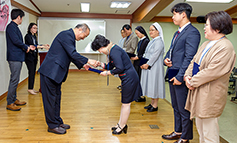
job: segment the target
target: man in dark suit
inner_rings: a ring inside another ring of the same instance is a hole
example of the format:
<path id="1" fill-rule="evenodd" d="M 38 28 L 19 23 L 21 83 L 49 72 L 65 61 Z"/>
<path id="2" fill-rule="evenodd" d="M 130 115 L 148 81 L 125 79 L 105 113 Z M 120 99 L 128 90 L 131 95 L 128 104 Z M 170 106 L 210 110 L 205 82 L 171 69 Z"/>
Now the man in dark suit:
<path id="1" fill-rule="evenodd" d="M 20 9 L 13 9 L 11 12 L 11 17 L 12 21 L 7 25 L 6 31 L 7 51 L 7 60 L 9 65 L 10 71 L 11 72 L 9 84 L 7 98 L 7 105 L 6 109 L 9 110 L 13 111 L 17 111 L 21 110 L 21 108 L 17 106 L 21 106 L 26 104 L 26 102 L 17 100 L 16 90 L 19 82 L 22 65 L 22 62 L 25 61 L 25 53 L 28 53 L 30 49 L 35 51 L 35 47 L 32 45 L 29 46 L 23 43 L 23 40 L 21 32 L 19 28 L 18 27 L 22 22 L 24 14 L 24 12 Z"/>
<path id="2" fill-rule="evenodd" d="M 44 107 L 46 121 L 48 125 L 48 132 L 59 134 L 66 134 L 66 129 L 70 129 L 70 125 L 64 124 L 62 119 L 60 116 L 61 89 L 61 84 L 66 80 L 69 68 L 70 63 L 73 62 L 79 70 L 83 67 L 88 70 L 89 67 L 87 63 L 96 67 L 98 63 L 97 61 L 89 59 L 81 55 L 76 51 L 75 44 L 75 40 L 82 40 L 88 36 L 90 32 L 88 25 L 84 24 L 79 24 L 73 29 L 71 29 L 60 32 L 56 37 L 53 42 L 39 70 L 40 74 L 41 88 Z"/>
<path id="3" fill-rule="evenodd" d="M 194 27 L 192 25 L 189 20 L 192 12 L 192 8 L 189 4 L 185 3 L 177 3 L 171 10 L 173 17 L 172 17 L 174 24 L 179 26 L 179 30 L 174 34 L 169 51 L 167 53 L 164 59 L 164 65 L 168 66 L 166 75 L 169 77 L 169 82 L 171 98 L 172 105 L 174 112 L 175 127 L 174 131 L 170 134 L 166 135 L 162 135 L 162 138 L 170 140 L 178 140 L 174 143 L 188 143 L 193 137 L 193 123 L 190 119 L 190 112 L 184 109 L 186 101 L 188 90 L 184 83 L 183 78 L 185 72 L 190 62 L 197 51 L 200 40 L 200 34 L 198 30 Z"/>

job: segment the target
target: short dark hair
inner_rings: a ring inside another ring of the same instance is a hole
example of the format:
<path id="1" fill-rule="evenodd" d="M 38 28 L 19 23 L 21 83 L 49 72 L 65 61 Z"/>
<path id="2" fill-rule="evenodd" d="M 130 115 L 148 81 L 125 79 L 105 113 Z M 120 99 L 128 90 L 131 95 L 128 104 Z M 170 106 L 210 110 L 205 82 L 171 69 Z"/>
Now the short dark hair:
<path id="1" fill-rule="evenodd" d="M 192 12 L 192 7 L 187 3 L 180 3 L 176 4 L 176 5 L 172 7 L 171 12 L 173 13 L 174 12 L 182 14 L 180 13 L 185 12 L 187 16 L 187 17 L 189 20 Z"/>
<path id="2" fill-rule="evenodd" d="M 30 31 L 33 26 L 36 25 L 37 27 L 37 24 L 35 23 L 30 23 L 28 27 L 28 29 L 27 33 L 30 34 L 31 34 L 31 31 Z"/>
<path id="3" fill-rule="evenodd" d="M 11 12 L 11 19 L 14 20 L 19 16 L 22 18 L 24 16 L 25 16 L 24 12 L 20 9 L 13 9 Z"/>
<path id="4" fill-rule="evenodd" d="M 79 24 L 74 27 L 80 29 L 78 28 L 82 28 L 82 31 L 85 32 L 86 32 L 86 31 L 88 28 L 90 32 L 90 29 L 88 25 L 84 23 L 80 24 Z"/>
<path id="5" fill-rule="evenodd" d="M 131 26 L 127 24 L 126 24 L 124 25 L 123 25 L 122 29 L 123 31 L 125 27 L 127 30 L 131 29 Z"/>
<path id="6" fill-rule="evenodd" d="M 220 31 L 218 32 L 226 35 L 232 33 L 233 29 L 233 27 L 232 20 L 230 16 L 227 12 L 223 11 L 216 11 L 208 13 L 205 17 L 206 20 L 209 19 L 211 28 L 216 31 L 217 30 L 218 30 Z"/>
<path id="7" fill-rule="evenodd" d="M 95 51 L 96 51 L 102 47 L 105 47 L 111 42 L 103 36 L 101 35 L 97 35 L 91 45 L 92 50 Z"/>

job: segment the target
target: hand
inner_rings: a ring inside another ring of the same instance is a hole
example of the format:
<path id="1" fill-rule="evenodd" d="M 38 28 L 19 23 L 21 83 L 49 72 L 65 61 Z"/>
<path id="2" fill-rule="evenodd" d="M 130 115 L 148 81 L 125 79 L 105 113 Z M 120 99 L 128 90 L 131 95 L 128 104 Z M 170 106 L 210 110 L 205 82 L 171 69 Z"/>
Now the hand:
<path id="1" fill-rule="evenodd" d="M 98 61 L 90 59 L 89 58 L 87 63 L 95 67 L 97 67 L 99 63 Z"/>
<path id="2" fill-rule="evenodd" d="M 111 75 L 110 71 L 104 71 L 99 74 L 103 76 Z"/>
<path id="3" fill-rule="evenodd" d="M 179 81 L 174 77 L 171 79 L 170 80 L 171 83 L 173 80 L 173 85 L 181 85 L 183 83 Z"/>
<path id="4" fill-rule="evenodd" d="M 88 65 L 86 64 L 83 66 L 88 72 L 89 68 L 92 68 Z"/>
<path id="5" fill-rule="evenodd" d="M 98 65 L 99 66 L 103 68 L 104 69 L 105 68 L 105 64 L 101 62 L 99 62 Z"/>
<path id="6" fill-rule="evenodd" d="M 131 57 L 131 60 L 136 60 L 140 59 L 136 56 L 137 57 Z"/>
<path id="7" fill-rule="evenodd" d="M 148 64 L 143 64 L 141 67 L 141 69 L 146 69 L 147 70 L 149 66 Z"/>
<path id="8" fill-rule="evenodd" d="M 49 50 L 50 46 L 49 44 L 44 44 L 43 47 L 44 49 Z"/>
<path id="9" fill-rule="evenodd" d="M 30 50 L 35 50 L 37 48 L 33 45 L 30 45 Z"/>
<path id="10" fill-rule="evenodd" d="M 26 52 L 27 53 L 30 51 L 30 47 L 29 46 Z"/>
<path id="11" fill-rule="evenodd" d="M 172 65 L 172 61 L 168 58 L 167 57 L 164 61 L 165 65 L 169 67 L 173 66 Z"/>
<path id="12" fill-rule="evenodd" d="M 184 78 L 187 88 L 191 89 L 189 90 L 194 90 L 195 88 L 191 86 L 190 81 L 192 78 L 193 77 L 187 76 Z"/>

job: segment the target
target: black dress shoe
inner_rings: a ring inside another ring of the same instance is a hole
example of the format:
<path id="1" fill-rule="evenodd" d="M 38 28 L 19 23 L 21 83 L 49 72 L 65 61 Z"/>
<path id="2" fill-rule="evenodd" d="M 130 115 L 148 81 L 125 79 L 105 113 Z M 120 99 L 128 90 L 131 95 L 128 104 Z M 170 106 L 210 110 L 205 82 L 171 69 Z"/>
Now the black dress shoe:
<path id="1" fill-rule="evenodd" d="M 121 85 L 117 86 L 118 91 L 119 90 L 123 89 L 122 88 Z"/>
<path id="2" fill-rule="evenodd" d="M 185 141 L 180 138 L 181 139 L 179 139 L 173 143 L 189 143 L 189 140 Z"/>
<path id="3" fill-rule="evenodd" d="M 66 129 L 65 129 L 61 127 L 57 127 L 53 129 L 48 128 L 48 132 L 51 132 L 57 134 L 65 134 L 66 133 Z"/>
<path id="4" fill-rule="evenodd" d="M 139 102 L 145 102 L 147 100 L 145 99 L 147 98 L 143 97 L 144 98 L 140 97 L 134 101 Z"/>
<path id="5" fill-rule="evenodd" d="M 149 105 L 144 107 L 144 109 L 149 109 L 153 106 L 150 104 Z"/>
<path id="6" fill-rule="evenodd" d="M 61 127 L 65 129 L 70 129 L 70 125 L 66 124 L 60 124 L 60 128 Z"/>
<path id="7" fill-rule="evenodd" d="M 113 131 L 117 129 L 119 127 L 112 127 L 111 130 Z M 118 122 L 117 125 L 118 126 L 119 126 Z"/>
<path id="8" fill-rule="evenodd" d="M 166 135 L 162 135 L 163 140 L 164 139 L 171 140 L 175 140 L 180 138 L 181 136 L 182 135 L 178 135 L 174 132 L 170 133 L 172 134 Z"/>
<path id="9" fill-rule="evenodd" d="M 147 109 L 147 112 L 153 112 L 158 110 L 158 107 L 154 108 L 153 105 L 151 108 Z"/>
<path id="10" fill-rule="evenodd" d="M 121 130 L 118 132 L 115 130 L 113 130 L 112 134 L 116 135 L 120 135 L 123 131 L 126 135 L 128 127 L 126 124 L 123 129 L 119 126 L 119 125 L 118 123 L 118 128 L 122 129 Z"/>

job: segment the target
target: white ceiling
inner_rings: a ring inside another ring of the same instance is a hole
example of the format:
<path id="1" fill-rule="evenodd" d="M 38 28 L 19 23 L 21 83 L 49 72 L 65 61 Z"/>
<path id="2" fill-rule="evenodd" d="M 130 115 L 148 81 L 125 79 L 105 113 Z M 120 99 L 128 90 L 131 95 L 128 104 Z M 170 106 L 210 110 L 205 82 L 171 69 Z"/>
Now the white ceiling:
<path id="1" fill-rule="evenodd" d="M 126 9 L 112 9 L 109 7 L 112 0 L 37 0 L 32 0 L 42 12 L 68 12 L 77 13 L 81 12 L 80 9 L 80 3 L 83 2 L 88 2 L 91 4 L 89 13 L 97 13 L 116 14 L 131 14 L 146 0 L 129 0 L 132 4 Z M 236 5 L 237 5 L 237 0 L 235 0 L 228 4 L 198 3 L 189 3 L 193 8 L 193 10 L 192 17 L 196 17 L 198 16 L 207 14 L 208 12 L 215 11 L 224 10 L 224 11 Z M 170 16 L 173 14 L 169 11 L 174 5 L 180 2 L 184 2 L 186 0 L 174 0 L 171 4 L 167 6 L 164 10 L 160 12 L 157 16 Z M 113 0 L 114 1 L 126 1 L 124 0 Z"/>
<path id="2" fill-rule="evenodd" d="M 126 9 L 114 9 L 110 8 L 110 2 L 113 0 L 32 0 L 42 12 L 74 12 L 76 13 L 81 12 L 80 9 L 80 3 L 83 2 L 89 2 L 90 4 L 90 12 L 88 13 L 97 13 L 116 14 L 131 14 L 146 0 L 127 0 L 130 1 L 132 4 Z M 117 1 L 121 1 L 120 0 L 117 0 Z M 122 1 L 124 1 L 125 0 L 121 0 Z"/>

